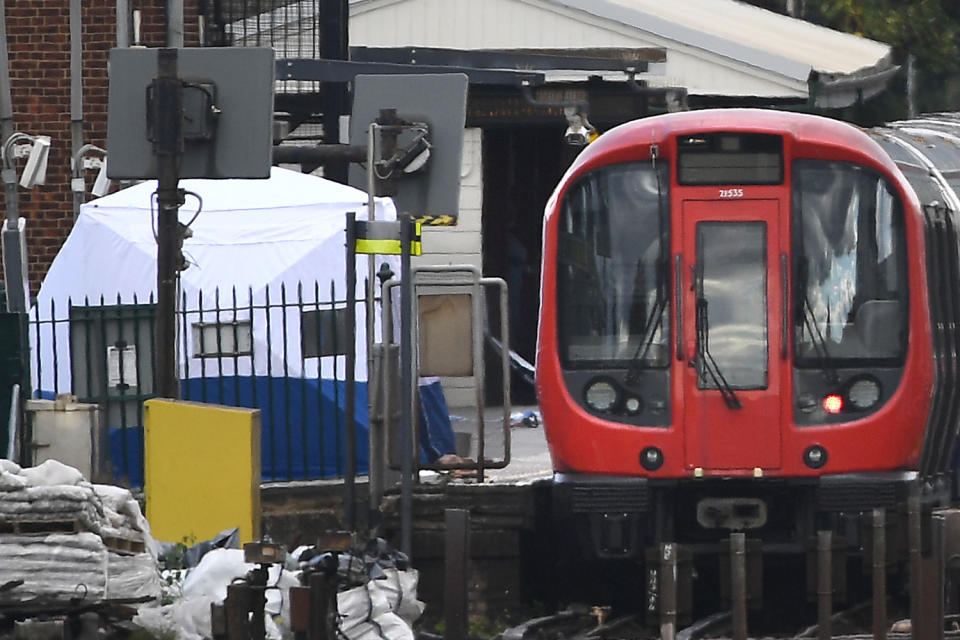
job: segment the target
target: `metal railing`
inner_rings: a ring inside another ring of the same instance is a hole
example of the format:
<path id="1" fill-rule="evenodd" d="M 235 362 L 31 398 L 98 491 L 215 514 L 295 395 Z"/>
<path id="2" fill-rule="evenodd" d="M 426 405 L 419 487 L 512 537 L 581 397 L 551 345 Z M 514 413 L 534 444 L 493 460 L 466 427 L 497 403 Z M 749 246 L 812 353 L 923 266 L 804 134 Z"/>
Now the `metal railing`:
<path id="1" fill-rule="evenodd" d="M 268 482 L 342 477 L 344 470 L 344 414 L 345 362 L 342 323 L 330 319 L 346 306 L 331 282 L 328 288 L 318 283 L 268 286 L 258 291 L 235 289 L 180 294 L 177 315 L 180 389 L 183 400 L 261 409 L 262 479 Z M 33 397 L 52 398 L 64 393 L 74 394 L 80 402 L 98 404 L 110 444 L 114 479 L 136 486 L 142 481 L 143 401 L 154 397 L 155 329 L 156 307 L 154 297 L 119 296 L 107 298 L 53 301 L 33 310 L 30 326 Z M 355 405 L 359 473 L 367 472 L 367 419 L 366 382 L 358 382 Z M 361 351 L 366 338 L 361 334 L 356 343 Z M 358 355 L 358 364 L 366 361 Z"/>

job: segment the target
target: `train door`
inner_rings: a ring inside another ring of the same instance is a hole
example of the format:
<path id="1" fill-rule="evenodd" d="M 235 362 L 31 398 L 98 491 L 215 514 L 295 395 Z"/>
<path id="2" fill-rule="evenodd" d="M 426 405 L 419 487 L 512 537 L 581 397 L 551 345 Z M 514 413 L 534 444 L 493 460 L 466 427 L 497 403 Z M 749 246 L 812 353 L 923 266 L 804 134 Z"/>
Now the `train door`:
<path id="1" fill-rule="evenodd" d="M 780 467 L 781 432 L 781 369 L 779 362 L 785 348 L 783 305 L 787 258 L 782 245 L 778 200 L 683 201 L 682 203 L 683 282 L 680 317 L 683 346 L 682 410 L 687 468 L 711 471 L 770 469 Z"/>

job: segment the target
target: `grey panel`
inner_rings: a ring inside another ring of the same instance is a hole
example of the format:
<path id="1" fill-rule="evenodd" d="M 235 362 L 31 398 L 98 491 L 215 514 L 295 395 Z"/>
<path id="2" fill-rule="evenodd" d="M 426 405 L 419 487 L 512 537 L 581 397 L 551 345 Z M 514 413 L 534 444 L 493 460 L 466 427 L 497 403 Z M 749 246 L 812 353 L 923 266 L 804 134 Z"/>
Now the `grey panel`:
<path id="1" fill-rule="evenodd" d="M 368 126 L 378 118 L 381 109 L 394 108 L 402 121 L 426 123 L 429 127 L 428 138 L 432 146 L 430 158 L 423 171 L 411 174 L 396 172 L 394 199 L 399 213 L 433 217 L 450 216 L 454 222 L 458 214 L 463 132 L 465 119 L 468 78 L 462 74 L 397 75 L 358 75 L 354 85 L 354 102 L 350 125 L 350 143 L 357 145 L 366 145 Z M 366 172 L 360 167 L 350 166 L 350 185 L 368 191 Z M 398 144 L 403 145 L 404 140 L 402 136 Z"/>
<path id="2" fill-rule="evenodd" d="M 180 178 L 268 178 L 271 164 L 274 67 L 272 48 L 178 48 L 177 76 L 186 82 L 214 83 L 216 90 L 215 105 L 219 110 L 212 141 L 189 141 L 185 143 L 180 172 Z M 108 149 L 109 153 L 108 174 L 111 179 L 149 179 L 157 177 L 156 158 L 147 131 L 147 90 L 157 75 L 158 49 L 132 48 L 113 48 L 110 53 L 109 74 Z M 194 114 L 186 114 L 184 126 L 185 133 L 194 128 Z M 185 108 L 197 102 L 189 96 L 185 96 Z"/>

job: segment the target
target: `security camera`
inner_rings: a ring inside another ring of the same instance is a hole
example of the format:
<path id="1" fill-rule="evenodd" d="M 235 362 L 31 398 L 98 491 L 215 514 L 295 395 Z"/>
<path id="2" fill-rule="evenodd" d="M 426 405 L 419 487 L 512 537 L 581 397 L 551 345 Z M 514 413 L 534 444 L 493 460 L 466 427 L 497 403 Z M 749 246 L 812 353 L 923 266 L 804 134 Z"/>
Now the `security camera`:
<path id="1" fill-rule="evenodd" d="M 31 189 L 38 184 L 45 184 L 46 171 L 51 139 L 49 136 L 36 136 L 32 143 L 28 159 L 22 174 L 20 182 L 20 186 L 27 189 Z"/>
<path id="2" fill-rule="evenodd" d="M 574 146 L 586 146 L 589 142 L 589 132 L 584 126 L 580 125 L 579 127 L 575 127 L 571 126 L 566 129 L 564 136 L 564 141 L 568 144 Z"/>
<path id="3" fill-rule="evenodd" d="M 591 134 L 595 131 L 586 118 L 586 114 L 573 107 L 565 107 L 564 112 L 568 125 L 564 135 L 564 141 L 573 146 L 586 146 L 591 140 Z"/>

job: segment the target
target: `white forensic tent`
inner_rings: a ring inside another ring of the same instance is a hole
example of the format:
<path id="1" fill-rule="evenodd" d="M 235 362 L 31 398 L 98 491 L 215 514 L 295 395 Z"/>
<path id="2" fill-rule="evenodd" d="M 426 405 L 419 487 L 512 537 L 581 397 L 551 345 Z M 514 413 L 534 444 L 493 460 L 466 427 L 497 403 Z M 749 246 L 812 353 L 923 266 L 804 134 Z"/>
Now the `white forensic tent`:
<path id="1" fill-rule="evenodd" d="M 367 218 L 367 195 L 360 190 L 314 176 L 274 167 L 266 180 L 182 180 L 179 185 L 188 192 L 178 217 L 193 233 L 183 244 L 183 253 L 190 266 L 180 276 L 177 355 L 184 397 L 199 400 L 198 393 L 214 387 L 232 392 L 232 398 L 208 401 L 251 406 L 258 392 L 273 395 L 274 387 L 285 400 L 293 393 L 287 405 L 263 414 L 264 479 L 333 475 L 305 454 L 296 470 L 279 468 L 279 460 L 293 453 L 290 435 L 276 433 L 291 422 L 290 407 L 297 402 L 307 406 L 300 393 L 340 396 L 332 401 L 342 408 L 342 394 L 331 386 L 344 378 L 345 358 L 301 358 L 300 311 L 330 308 L 332 281 L 335 298 L 345 300 L 345 228 L 347 212 L 354 211 L 358 220 Z M 155 182 L 149 180 L 83 205 L 77 222 L 51 266 L 38 295 L 33 317 L 41 322 L 30 334 L 33 344 L 33 385 L 42 397 L 71 391 L 70 329 L 67 321 L 70 306 L 146 304 L 156 292 Z M 358 427 L 366 428 L 366 344 L 362 305 L 358 307 L 357 337 Z M 214 360 L 197 357 L 200 326 L 210 327 L 203 350 L 210 351 L 210 336 L 219 333 L 224 342 L 236 340 L 239 351 L 251 354 Z M 376 198 L 376 219 L 396 219 L 395 209 L 390 198 Z M 357 299 L 363 301 L 368 257 L 357 257 Z M 137 368 L 136 362 L 116 353 L 110 374 L 116 379 L 118 367 Z M 251 346 L 229 329 L 237 323 L 251 328 Z M 318 446 L 322 456 L 337 455 L 333 447 Z M 310 420 L 307 409 L 295 416 L 299 421 Z M 79 363 L 72 372 L 83 371 Z"/>

